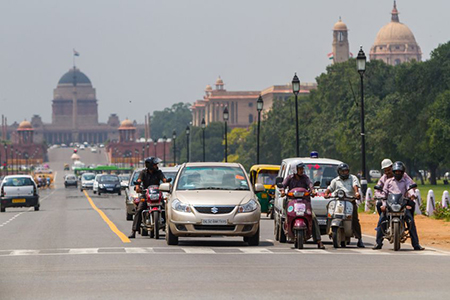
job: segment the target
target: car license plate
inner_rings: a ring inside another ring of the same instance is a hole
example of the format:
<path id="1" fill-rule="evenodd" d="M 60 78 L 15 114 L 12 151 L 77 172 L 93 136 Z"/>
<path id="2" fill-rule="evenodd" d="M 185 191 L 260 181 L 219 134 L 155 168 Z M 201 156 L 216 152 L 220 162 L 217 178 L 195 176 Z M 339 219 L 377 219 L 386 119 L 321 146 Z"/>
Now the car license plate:
<path id="1" fill-rule="evenodd" d="M 202 225 L 227 225 L 227 219 L 202 219 Z"/>
<path id="2" fill-rule="evenodd" d="M 14 199 L 13 198 L 12 203 L 25 203 L 26 201 L 26 199 Z"/>
<path id="3" fill-rule="evenodd" d="M 326 225 L 327 223 L 327 219 L 325 218 L 318 218 L 318 224 L 321 225 Z"/>
<path id="4" fill-rule="evenodd" d="M 113 191 L 113 188 L 107 188 L 107 191 Z"/>

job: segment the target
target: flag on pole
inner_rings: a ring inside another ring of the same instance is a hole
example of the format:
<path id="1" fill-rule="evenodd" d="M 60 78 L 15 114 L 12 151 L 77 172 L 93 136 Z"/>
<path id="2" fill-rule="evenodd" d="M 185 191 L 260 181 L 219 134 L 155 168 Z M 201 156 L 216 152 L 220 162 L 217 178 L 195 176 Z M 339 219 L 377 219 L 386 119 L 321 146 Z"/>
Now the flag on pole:
<path id="1" fill-rule="evenodd" d="M 330 60 L 333 60 L 334 58 L 334 53 L 330 53 L 327 55 Z"/>
<path id="2" fill-rule="evenodd" d="M 79 52 L 77 52 L 74 48 L 73 51 L 74 56 L 80 56 Z"/>

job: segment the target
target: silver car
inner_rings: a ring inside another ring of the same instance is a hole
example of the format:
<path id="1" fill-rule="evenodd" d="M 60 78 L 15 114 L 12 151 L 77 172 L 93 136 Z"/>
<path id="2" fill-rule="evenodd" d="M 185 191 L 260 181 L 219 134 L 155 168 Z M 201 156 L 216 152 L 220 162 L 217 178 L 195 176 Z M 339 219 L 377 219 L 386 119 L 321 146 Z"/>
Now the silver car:
<path id="1" fill-rule="evenodd" d="M 135 183 L 138 179 L 140 172 L 144 169 L 140 168 L 142 169 L 136 169 L 130 177 L 127 187 L 125 189 L 125 193 L 126 215 L 126 219 L 130 221 L 132 221 L 135 213 L 135 208 L 136 208 L 134 203 L 140 196 L 135 190 Z"/>
<path id="2" fill-rule="evenodd" d="M 192 237 L 218 235 L 229 236 L 242 236 L 249 245 L 255 246 L 259 244 L 260 234 L 260 223 L 261 207 L 254 193 L 264 191 L 264 186 L 260 184 L 251 185 L 247 175 L 242 165 L 235 163 L 188 163 L 182 165 L 173 184 L 165 183 L 160 185 L 160 190 L 170 194 L 166 208 L 167 215 L 166 230 L 166 240 L 168 245 L 177 245 L 179 237 Z"/>

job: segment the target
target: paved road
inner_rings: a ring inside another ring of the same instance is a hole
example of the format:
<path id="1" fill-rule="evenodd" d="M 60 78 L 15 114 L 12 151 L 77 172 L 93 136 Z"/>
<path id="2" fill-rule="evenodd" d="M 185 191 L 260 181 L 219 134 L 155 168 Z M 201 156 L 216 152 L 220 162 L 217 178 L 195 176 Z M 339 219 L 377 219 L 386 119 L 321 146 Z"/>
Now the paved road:
<path id="1" fill-rule="evenodd" d="M 71 155 L 71 149 L 57 149 L 50 152 L 51 166 L 57 173 L 55 188 L 41 191 L 41 210 L 37 212 L 27 209 L 10 209 L 0 215 L 0 299 L 123 299 L 127 298 L 198 299 L 273 299 L 278 296 L 287 299 L 364 299 L 445 299 L 450 293 L 450 253 L 434 250 L 415 252 L 408 247 L 396 254 L 389 245 L 382 251 L 358 249 L 353 244 L 347 249 L 334 250 L 328 241 L 326 251 L 316 249 L 315 245 L 309 244 L 304 251 L 294 250 L 291 244 L 281 244 L 273 241 L 273 222 L 267 218 L 262 220 L 261 243 L 260 247 L 248 247 L 238 238 L 224 238 L 182 239 L 179 246 L 167 246 L 164 239 L 154 240 L 142 236 L 130 241 L 125 237 L 131 229 L 131 222 L 125 220 L 124 196 L 95 196 L 90 192 L 86 195 L 73 188 L 65 189 L 62 183 L 63 172 L 62 167 Z M 104 154 L 93 154 L 87 151 L 79 153 L 83 161 L 88 163 L 105 161 Z M 367 247 L 373 245 L 373 239 L 366 238 Z"/>

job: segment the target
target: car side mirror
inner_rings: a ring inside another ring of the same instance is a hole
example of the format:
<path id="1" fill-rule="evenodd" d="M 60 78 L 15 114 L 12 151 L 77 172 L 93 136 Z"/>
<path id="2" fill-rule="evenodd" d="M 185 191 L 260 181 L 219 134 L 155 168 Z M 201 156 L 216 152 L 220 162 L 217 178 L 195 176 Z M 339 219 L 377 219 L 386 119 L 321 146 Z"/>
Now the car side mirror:
<path id="1" fill-rule="evenodd" d="M 166 192 L 171 193 L 171 187 L 170 183 L 163 183 L 159 186 L 159 190 L 163 192 Z"/>
<path id="2" fill-rule="evenodd" d="M 320 187 L 320 181 L 315 181 L 317 182 L 314 182 L 313 186 L 316 187 Z"/>
<path id="3" fill-rule="evenodd" d="M 381 186 L 377 185 L 373 187 L 375 188 L 373 189 L 380 191 L 382 191 L 383 190 Z"/>
<path id="4" fill-rule="evenodd" d="M 260 183 L 256 183 L 254 186 L 255 192 L 261 192 L 265 191 L 265 189 L 264 185 Z"/>
<path id="5" fill-rule="evenodd" d="M 134 185 L 138 185 L 141 184 L 137 181 L 134 181 L 133 183 Z"/>
<path id="6" fill-rule="evenodd" d="M 409 186 L 409 190 L 412 189 L 417 188 L 417 184 L 413 183 L 415 184 L 413 184 Z"/>

